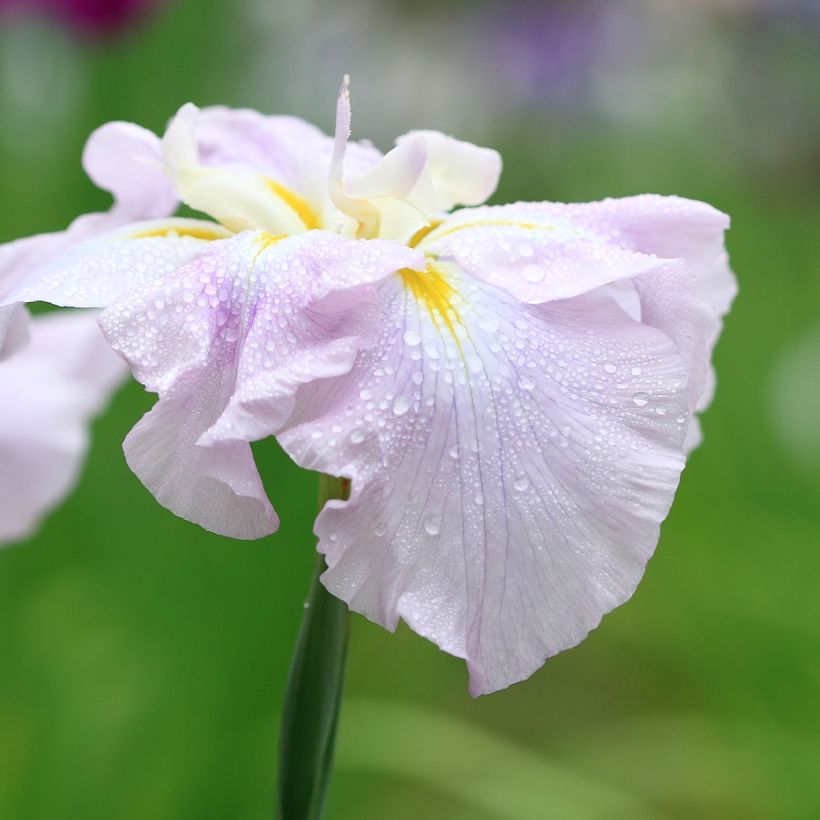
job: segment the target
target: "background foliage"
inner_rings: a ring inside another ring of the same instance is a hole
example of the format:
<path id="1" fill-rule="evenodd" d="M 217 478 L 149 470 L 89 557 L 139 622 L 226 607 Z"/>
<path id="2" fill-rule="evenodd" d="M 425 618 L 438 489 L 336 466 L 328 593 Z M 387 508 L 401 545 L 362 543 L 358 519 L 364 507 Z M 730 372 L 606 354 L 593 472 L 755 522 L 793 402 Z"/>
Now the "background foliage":
<path id="1" fill-rule="evenodd" d="M 701 818 L 759 820 L 820 817 L 820 595 L 820 251 L 818 245 L 820 154 L 820 15 L 811 1 L 499 3 L 363 2 L 356 5 L 268 0 L 177 0 L 155 8 L 113 37 L 66 26 L 65 18 L 21 12 L 0 17 L 0 240 L 62 227 L 77 213 L 107 205 L 82 174 L 79 158 L 85 135 L 103 120 L 129 119 L 159 130 L 183 101 L 243 105 L 306 116 L 329 131 L 341 73 L 353 76 L 354 137 L 370 136 L 385 150 L 395 135 L 411 127 L 434 127 L 502 150 L 507 166 L 497 199 L 579 200 L 652 191 L 706 199 L 733 216 L 729 245 L 742 290 L 716 354 L 720 388 L 705 421 L 706 444 L 692 459 L 645 580 L 631 602 L 608 617 L 582 646 L 552 660 L 528 682 L 477 701 L 468 698 L 464 666 L 402 628 L 395 637 L 355 617 L 338 761 L 328 815 L 333 820 L 428 818 L 458 820 Z M 124 466 L 119 441 L 153 399 L 130 383 L 94 428 L 93 447 L 80 487 L 31 540 L 0 554 L 0 817 L 12 820 L 263 820 L 274 806 L 277 727 L 285 676 L 313 563 L 314 476 L 299 472 L 269 441 L 255 448 L 271 497 L 284 518 L 281 533 L 263 543 L 238 543 L 212 536 L 162 510 Z"/>

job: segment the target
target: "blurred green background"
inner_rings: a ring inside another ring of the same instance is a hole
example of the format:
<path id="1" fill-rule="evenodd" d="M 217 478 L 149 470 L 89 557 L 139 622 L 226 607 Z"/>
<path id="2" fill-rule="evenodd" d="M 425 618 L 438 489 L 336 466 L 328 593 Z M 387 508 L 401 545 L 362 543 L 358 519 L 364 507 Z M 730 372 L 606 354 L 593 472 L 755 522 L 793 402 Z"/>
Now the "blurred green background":
<path id="1" fill-rule="evenodd" d="M 393 636 L 355 616 L 337 765 L 328 811 L 329 820 L 482 820 L 696 818 L 759 820 L 820 817 L 820 232 L 820 12 L 812 1 L 499 3 L 363 2 L 355 5 L 267 0 L 170 0 L 113 34 L 91 33 L 47 12 L 0 16 L 0 240 L 62 227 L 79 212 L 106 207 L 106 198 L 84 178 L 78 159 L 87 133 L 106 119 L 128 119 L 160 131 L 179 105 L 223 103 L 303 116 L 330 130 L 339 77 L 352 73 L 355 138 L 370 137 L 383 149 L 409 127 L 435 128 L 500 149 L 507 163 L 496 201 L 523 199 L 582 200 L 652 191 L 705 199 L 732 215 L 729 251 L 742 288 L 715 356 L 720 388 L 704 423 L 706 443 L 692 458 L 654 558 L 633 600 L 606 618 L 583 645 L 554 659 L 526 683 L 476 701 L 467 696 L 465 666 L 403 628 Z M 0 817 L 4 820 L 254 820 L 271 817 L 275 794 L 276 736 L 285 678 L 313 562 L 316 477 L 300 472 L 268 441 L 255 448 L 268 490 L 284 521 L 280 533 L 261 543 L 234 542 L 210 535 L 162 510 L 124 465 L 119 442 L 154 399 L 132 382 L 95 426 L 92 450 L 79 488 L 30 541 L 0 553 Z"/>

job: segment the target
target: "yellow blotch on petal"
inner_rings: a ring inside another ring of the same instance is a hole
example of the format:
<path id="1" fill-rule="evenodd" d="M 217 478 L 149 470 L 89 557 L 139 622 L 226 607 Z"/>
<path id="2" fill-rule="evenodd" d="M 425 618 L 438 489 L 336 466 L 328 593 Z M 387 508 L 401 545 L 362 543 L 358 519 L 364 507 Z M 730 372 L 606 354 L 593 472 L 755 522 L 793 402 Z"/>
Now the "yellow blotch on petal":
<path id="1" fill-rule="evenodd" d="M 436 229 L 442 224 L 442 220 L 434 220 L 434 221 L 415 232 L 408 243 L 409 247 L 414 248 L 429 234 Z"/>
<path id="2" fill-rule="evenodd" d="M 399 274 L 405 287 L 410 291 L 418 303 L 426 308 L 436 325 L 446 327 L 452 335 L 460 349 L 460 341 L 456 331 L 456 326 L 461 324 L 461 318 L 458 311 L 454 306 L 454 298 L 458 293 L 444 275 L 433 266 L 430 265 L 422 272 L 406 268 L 399 270 Z"/>
<path id="3" fill-rule="evenodd" d="M 411 241 L 417 244 L 443 224 L 445 229 L 435 235 L 434 240 L 465 230 L 483 227 L 513 227 L 527 230 L 548 231 L 555 230 L 555 226 L 547 224 L 540 224 L 511 220 L 502 220 L 481 220 L 463 223 L 447 228 L 445 222 L 434 223 L 432 227 L 429 226 L 420 230 Z"/>
<path id="4" fill-rule="evenodd" d="M 267 186 L 272 192 L 286 203 L 297 215 L 307 230 L 319 229 L 320 225 L 319 219 L 307 201 L 289 189 L 274 180 L 265 177 L 264 181 Z"/>
<path id="5" fill-rule="evenodd" d="M 134 234 L 130 237 L 131 239 L 177 237 L 188 237 L 208 241 L 212 241 L 227 238 L 232 235 L 230 232 L 215 226 L 214 229 L 177 226 L 170 226 L 168 227 L 148 230 Z"/>
<path id="6" fill-rule="evenodd" d="M 277 243 L 283 239 L 287 238 L 286 234 L 275 235 L 268 232 L 262 232 L 254 241 L 261 246 L 262 250 L 266 249 L 271 246 Z"/>

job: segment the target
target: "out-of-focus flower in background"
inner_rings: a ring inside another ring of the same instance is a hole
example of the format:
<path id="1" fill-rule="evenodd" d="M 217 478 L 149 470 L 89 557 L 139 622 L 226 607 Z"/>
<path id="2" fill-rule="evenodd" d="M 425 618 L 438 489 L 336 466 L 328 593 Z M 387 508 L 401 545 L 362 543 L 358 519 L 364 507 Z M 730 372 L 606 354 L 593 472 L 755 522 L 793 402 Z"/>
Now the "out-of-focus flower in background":
<path id="1" fill-rule="evenodd" d="M 68 25 L 81 34 L 103 37 L 110 36 L 121 32 L 131 25 L 141 20 L 152 10 L 160 4 L 161 0 L 0 0 L 0 18 L 14 14 L 26 14 L 52 17 Z"/>
<path id="2" fill-rule="evenodd" d="M 75 482 L 89 443 L 88 426 L 91 418 L 103 408 L 114 389 L 125 379 L 125 367 L 105 342 L 97 326 L 95 313 L 84 311 L 36 316 L 27 329 L 20 327 L 25 318 L 17 314 L 13 354 L 0 362 L 0 545 L 30 535 L 43 516 L 65 497 Z M 30 339 L 20 338 L 25 329 L 30 332 Z"/>
<path id="3" fill-rule="evenodd" d="M 820 471 L 820 325 L 816 325 L 803 334 L 782 352 L 771 375 L 769 402 L 774 431 L 784 451 L 797 465 L 810 471 Z"/>

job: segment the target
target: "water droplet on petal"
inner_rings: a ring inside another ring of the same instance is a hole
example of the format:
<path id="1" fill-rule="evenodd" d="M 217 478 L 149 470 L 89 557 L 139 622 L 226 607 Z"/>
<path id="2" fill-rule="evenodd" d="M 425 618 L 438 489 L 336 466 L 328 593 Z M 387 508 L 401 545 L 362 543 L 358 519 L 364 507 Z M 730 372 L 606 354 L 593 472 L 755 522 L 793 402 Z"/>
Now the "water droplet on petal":
<path id="1" fill-rule="evenodd" d="M 537 283 L 542 281 L 545 276 L 545 271 L 541 266 L 534 264 L 528 264 L 523 267 L 521 271 L 521 277 L 526 281 L 532 283 Z"/>
<path id="2" fill-rule="evenodd" d="M 632 399 L 634 404 L 639 407 L 643 407 L 647 405 L 649 400 L 648 394 L 642 392 L 638 392 L 633 395 Z"/>
<path id="3" fill-rule="evenodd" d="M 403 336 L 405 343 L 410 346 L 416 346 L 420 344 L 421 340 L 421 336 L 417 331 L 413 330 L 406 330 Z"/>
<path id="4" fill-rule="evenodd" d="M 394 401 L 392 409 L 395 416 L 400 416 L 406 413 L 410 408 L 410 401 L 404 396 L 397 396 Z"/>
<path id="5" fill-rule="evenodd" d="M 424 528 L 429 535 L 434 536 L 439 534 L 441 527 L 441 516 L 432 516 L 425 521 Z"/>
<path id="6" fill-rule="evenodd" d="M 519 491 L 525 491 L 529 486 L 529 480 L 526 476 L 522 476 L 515 479 L 514 484 L 514 488 Z"/>

